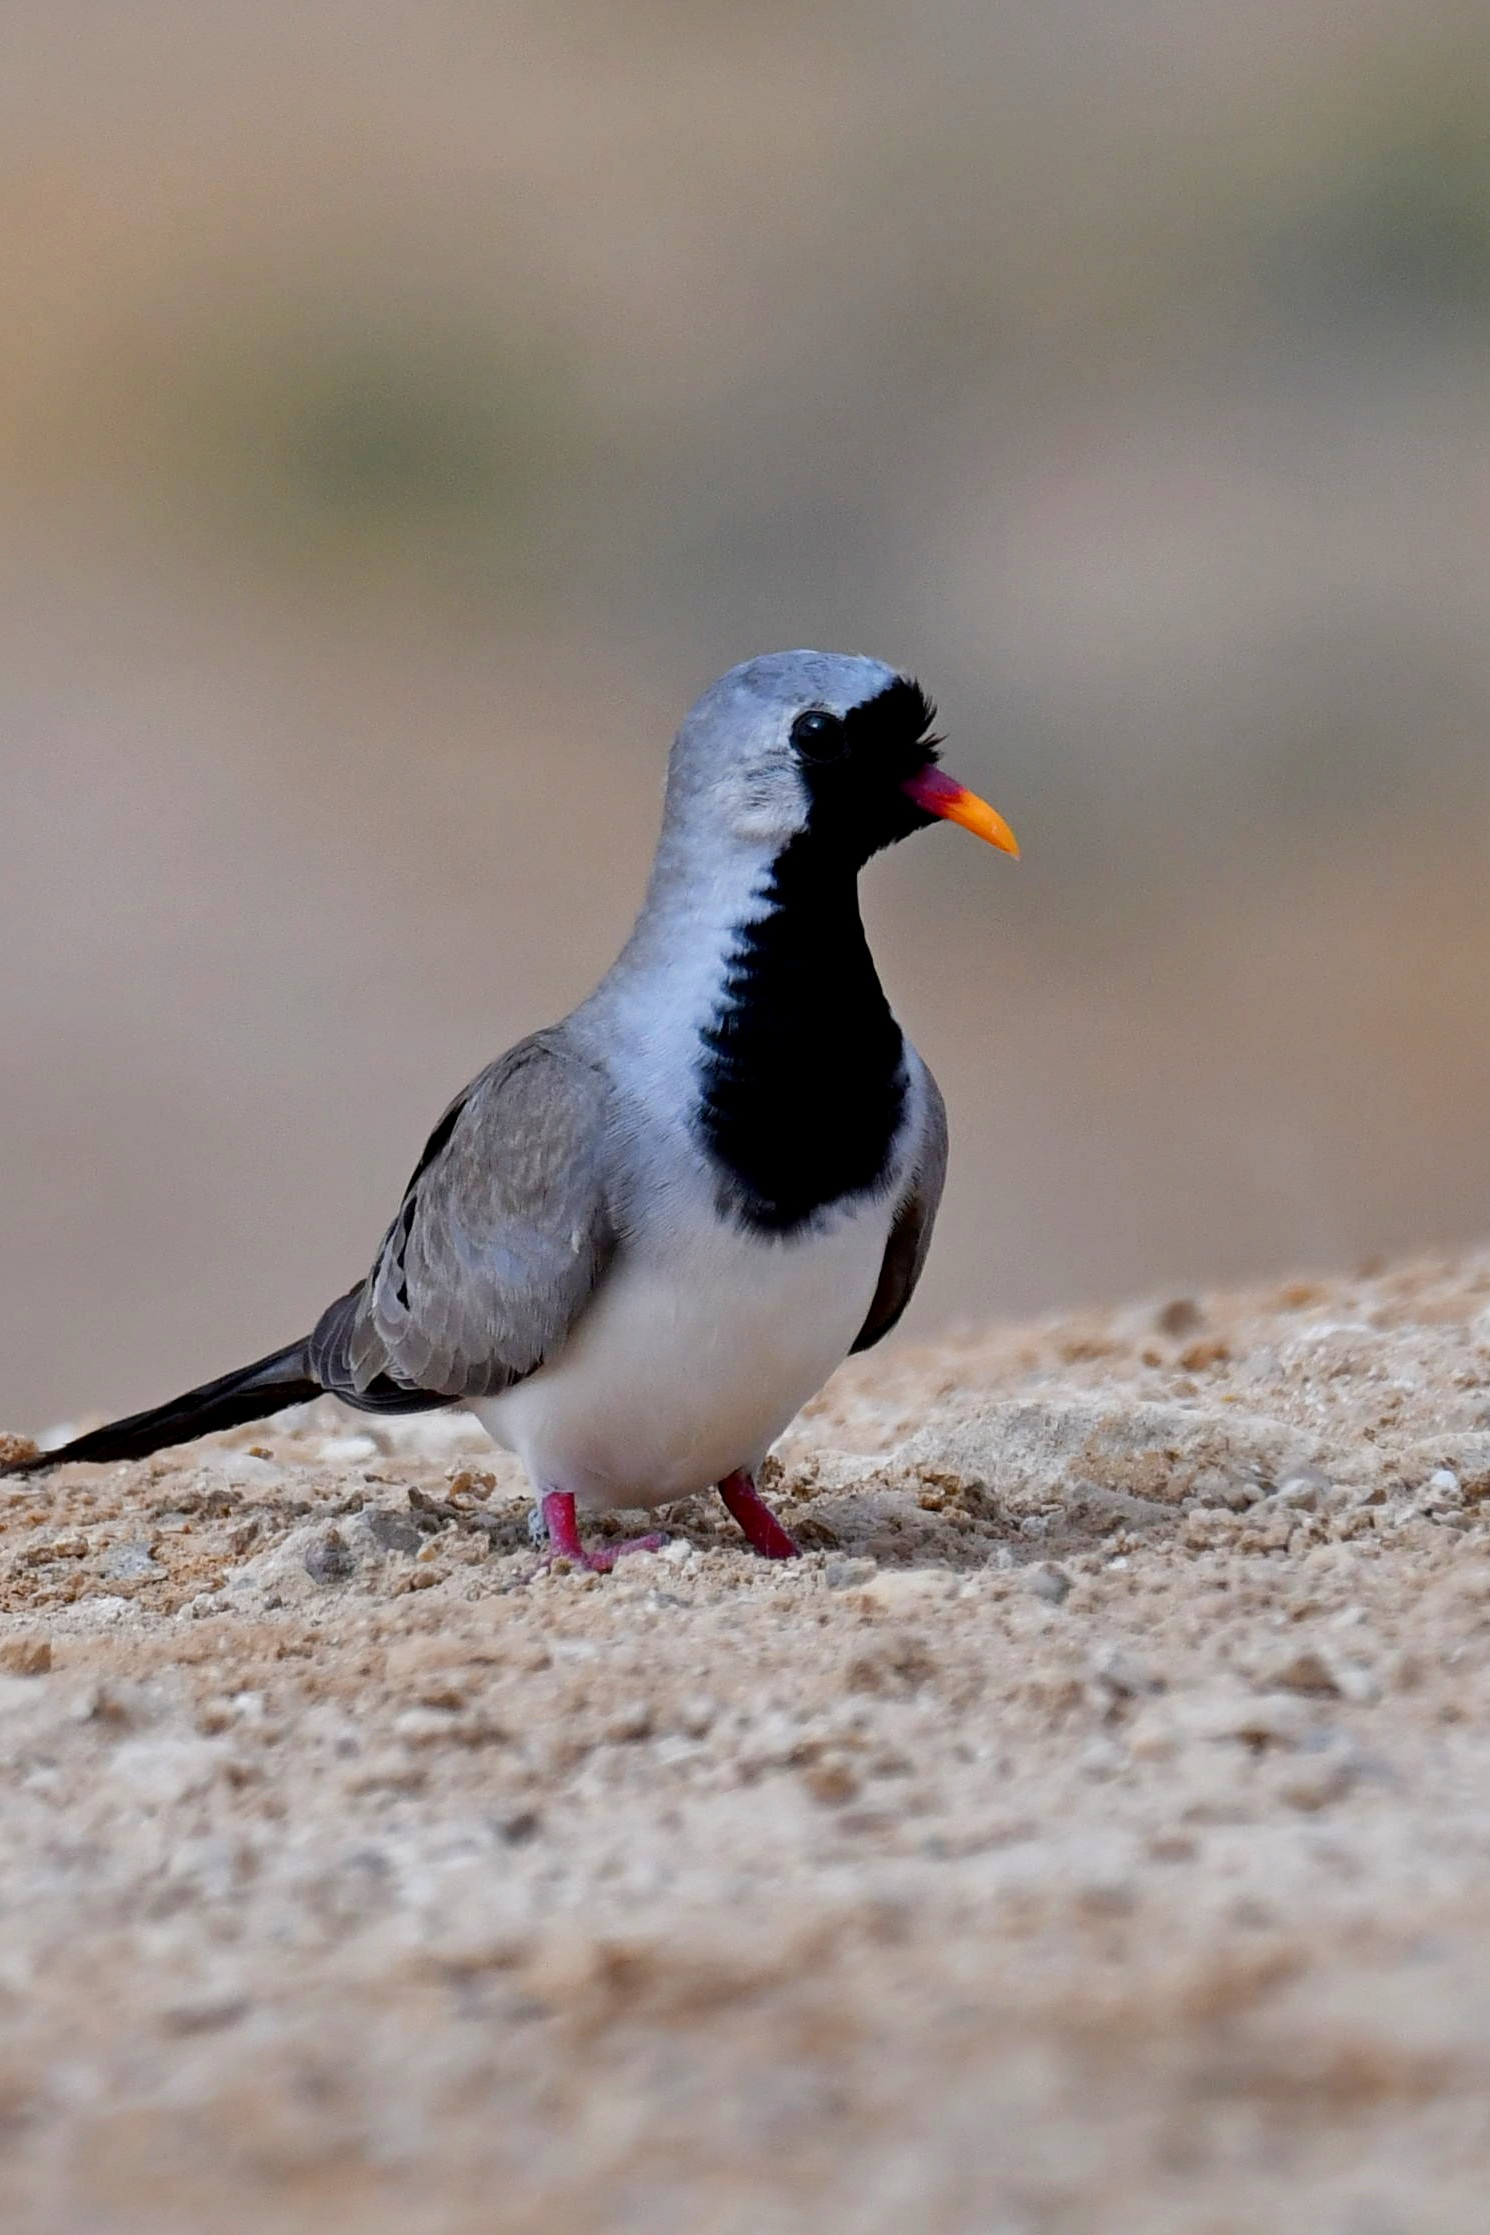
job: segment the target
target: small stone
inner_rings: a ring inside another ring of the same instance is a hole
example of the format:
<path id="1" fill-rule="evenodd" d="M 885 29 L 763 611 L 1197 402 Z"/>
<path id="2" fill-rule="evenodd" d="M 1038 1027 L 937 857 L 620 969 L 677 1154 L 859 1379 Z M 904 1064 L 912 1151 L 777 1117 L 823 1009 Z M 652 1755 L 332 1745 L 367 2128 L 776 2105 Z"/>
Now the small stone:
<path id="1" fill-rule="evenodd" d="M 1271 1502 L 1289 1509 L 1311 1513 L 1319 1510 L 1325 1493 L 1329 1487 L 1328 1480 L 1313 1470 L 1290 1476 L 1279 1485 Z"/>
<path id="2" fill-rule="evenodd" d="M 1335 1671 L 1336 1686 L 1339 1696 L 1355 1705 L 1373 1705 L 1382 1697 L 1382 1683 L 1373 1670 L 1357 1663 L 1340 1663 Z"/>
<path id="3" fill-rule="evenodd" d="M 654 1718 L 650 1703 L 641 1700 L 624 1703 L 613 1712 L 604 1727 L 604 1736 L 612 1742 L 629 1743 L 641 1741 L 652 1733 Z"/>
<path id="4" fill-rule="evenodd" d="M 1199 1549 L 1209 1549 L 1233 1542 L 1238 1532 L 1238 1519 L 1229 1509 L 1219 1506 L 1196 1506 L 1185 1513 L 1180 1532 L 1181 1540 L 1188 1546 Z"/>
<path id="5" fill-rule="evenodd" d="M 8 1432 L 0 1432 L 0 1475 L 4 1474 L 7 1469 L 38 1456 L 39 1448 L 32 1439 L 24 1435 Z"/>
<path id="6" fill-rule="evenodd" d="M 1076 1767 L 1081 1775 L 1095 1781 L 1104 1781 L 1118 1775 L 1126 1765 L 1126 1757 L 1123 1749 L 1111 1737 L 1097 1736 L 1082 1747 L 1076 1758 Z"/>
<path id="7" fill-rule="evenodd" d="M 825 1806 L 840 1806 L 857 1796 L 860 1790 L 859 1782 L 847 1764 L 840 1761 L 821 1761 L 807 1766 L 802 1773 L 802 1782 L 813 1799 Z"/>
<path id="8" fill-rule="evenodd" d="M 79 1533 L 68 1533 L 30 1547 L 20 1556 L 26 1566 L 40 1566 L 56 1561 L 85 1558 L 92 1549 L 86 1537 Z"/>
<path id="9" fill-rule="evenodd" d="M 370 1435 L 354 1433 L 329 1439 L 321 1445 L 320 1458 L 328 1464 L 353 1464 L 369 1460 L 377 1456 L 379 1447 Z"/>
<path id="10" fill-rule="evenodd" d="M 142 1539 L 114 1546 L 105 1556 L 101 1564 L 101 1573 L 112 1581 L 140 1580 L 159 1575 L 163 1572 L 155 1558 L 151 1545 Z"/>
<path id="11" fill-rule="evenodd" d="M 375 1545 L 384 1552 L 417 1556 L 424 1543 L 423 1534 L 416 1522 L 406 1514 L 388 1508 L 366 1508 L 361 1515 L 362 1524 Z"/>
<path id="12" fill-rule="evenodd" d="M 382 1792 L 417 1793 L 428 1783 L 428 1769 L 421 1764 L 410 1760 L 406 1754 L 386 1749 L 366 1757 L 347 1776 L 346 1789 L 353 1794 Z"/>
<path id="13" fill-rule="evenodd" d="M 1189 1735 L 1214 1742 L 1237 1741 L 1259 1752 L 1271 1747 L 1291 1749 L 1302 1745 L 1313 1728 L 1308 1708 L 1299 1696 L 1275 1692 L 1259 1697 L 1225 1685 L 1187 1698 L 1156 1702 L 1142 1713 L 1155 1719 L 1159 1732 L 1167 1725 L 1179 1735 Z M 1140 1725 L 1135 1723 L 1130 1743 L 1138 1750 Z"/>
<path id="14" fill-rule="evenodd" d="M 424 1706 L 407 1709 L 393 1718 L 392 1729 L 397 1738 L 411 1748 L 423 1748 L 447 1744 L 456 1736 L 456 1727 L 449 1709 Z"/>
<path id="15" fill-rule="evenodd" d="M 864 1559 L 833 1559 L 828 1562 L 825 1571 L 825 1581 L 829 1589 L 839 1590 L 859 1587 L 868 1582 L 877 1572 L 875 1562 Z"/>
<path id="16" fill-rule="evenodd" d="M 1460 1478 L 1457 1473 L 1446 1467 L 1438 1467 L 1431 1472 L 1418 1495 L 1417 1504 L 1419 1511 L 1431 1517 L 1438 1518 L 1453 1514 L 1463 1507 L 1464 1496 Z"/>
<path id="17" fill-rule="evenodd" d="M 1280 1781 L 1279 1789 L 1282 1797 L 1289 1805 L 1306 1812 L 1315 1812 L 1343 1797 L 1357 1782 L 1362 1772 L 1360 1760 L 1345 1748 L 1300 1755 L 1291 1760 Z"/>
<path id="18" fill-rule="evenodd" d="M 195 1737 L 148 1736 L 125 1737 L 115 1750 L 109 1771 L 135 1804 L 148 1809 L 166 1808 L 208 1790 L 222 1771 L 225 1757 L 210 1739 Z"/>
<path id="19" fill-rule="evenodd" d="M 283 1484 L 286 1479 L 285 1470 L 259 1452 L 248 1450 L 234 1450 L 213 1455 L 210 1464 L 211 1472 L 229 1485 L 239 1488 L 269 1489 Z"/>
<path id="20" fill-rule="evenodd" d="M 1267 1670 L 1262 1680 L 1268 1686 L 1303 1695 L 1336 1695 L 1339 1689 L 1333 1665 L 1316 1648 L 1304 1647 L 1294 1652 Z"/>
<path id="21" fill-rule="evenodd" d="M 49 1672 L 53 1665 L 52 1643 L 45 1637 L 31 1636 L 7 1640 L 0 1647 L 0 1670 L 12 1675 L 24 1677 L 38 1676 Z"/>
<path id="22" fill-rule="evenodd" d="M 1130 1700 L 1164 1690 L 1163 1681 L 1120 1647 L 1104 1644 L 1093 1653 L 1090 1665 L 1093 1684 L 1110 1699 Z"/>
<path id="23" fill-rule="evenodd" d="M 1137 1888 L 1131 1877 L 1119 1869 L 1094 1872 L 1075 1888 L 1075 1902 L 1080 1911 L 1094 1918 L 1119 1917 L 1131 1914 L 1137 1903 Z"/>
<path id="24" fill-rule="evenodd" d="M 1200 1340 L 1190 1344 L 1180 1355 L 1179 1364 L 1188 1373 L 1197 1373 L 1209 1370 L 1228 1361 L 1231 1355 L 1229 1346 L 1222 1340 L 1212 1338 Z"/>
<path id="25" fill-rule="evenodd" d="M 1044 1563 L 1031 1570 L 1028 1587 L 1034 1595 L 1054 1605 L 1062 1605 L 1073 1589 L 1072 1579 L 1064 1569 L 1052 1563 Z"/>
<path id="26" fill-rule="evenodd" d="M 452 1473 L 449 1479 L 450 1498 L 453 1503 L 468 1502 L 474 1503 L 483 1502 L 496 1487 L 496 1476 L 487 1470 L 462 1467 Z"/>
<path id="27" fill-rule="evenodd" d="M 75 1701 L 72 1710 L 73 1719 L 81 1723 L 94 1722 L 116 1729 L 124 1729 L 142 1718 L 143 1703 L 136 1688 L 109 1681 L 98 1681 L 88 1686 Z"/>
<path id="28" fill-rule="evenodd" d="M 1233 1478 L 1226 1481 L 1220 1493 L 1221 1500 L 1229 1510 L 1239 1512 L 1248 1510 L 1259 1502 L 1262 1494 L 1257 1483 L 1243 1478 Z"/>
<path id="29" fill-rule="evenodd" d="M 1195 1335 L 1204 1323 L 1204 1314 L 1196 1301 L 1182 1295 L 1166 1303 L 1156 1314 L 1154 1323 L 1158 1332 L 1175 1340 Z"/>
<path id="30" fill-rule="evenodd" d="M 536 1836 L 542 1827 L 542 1817 L 535 1808 L 523 1808 L 495 1820 L 497 1832 L 504 1842 L 511 1845 L 524 1844 Z"/>
<path id="31" fill-rule="evenodd" d="M 918 1611 L 932 1602 L 946 1600 L 956 1581 L 943 1569 L 890 1569 L 877 1571 L 864 1586 L 864 1595 L 873 1605 L 890 1612 Z"/>
<path id="32" fill-rule="evenodd" d="M 171 2033 L 186 2036 L 222 2030 L 239 2022 L 250 2007 L 247 1998 L 240 1995 L 207 1993 L 176 2004 L 162 2014 L 162 2024 Z"/>
<path id="33" fill-rule="evenodd" d="M 309 1546 L 303 1557 L 303 1566 L 314 1582 L 328 1584 L 345 1579 L 355 1569 L 355 1560 L 340 1531 L 332 1527 Z"/>

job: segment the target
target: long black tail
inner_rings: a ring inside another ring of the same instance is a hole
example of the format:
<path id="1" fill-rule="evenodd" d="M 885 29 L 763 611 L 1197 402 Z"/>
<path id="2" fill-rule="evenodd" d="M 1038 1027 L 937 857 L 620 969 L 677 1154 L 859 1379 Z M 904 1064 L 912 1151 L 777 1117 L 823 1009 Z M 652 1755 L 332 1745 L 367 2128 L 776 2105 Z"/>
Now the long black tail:
<path id="1" fill-rule="evenodd" d="M 322 1394 L 322 1382 L 311 1377 L 306 1339 L 185 1393 L 161 1405 L 118 1420 L 80 1436 L 63 1447 L 0 1468 L 14 1474 L 33 1473 L 74 1461 L 111 1461 L 137 1458 L 209 1433 L 259 1419 Z"/>

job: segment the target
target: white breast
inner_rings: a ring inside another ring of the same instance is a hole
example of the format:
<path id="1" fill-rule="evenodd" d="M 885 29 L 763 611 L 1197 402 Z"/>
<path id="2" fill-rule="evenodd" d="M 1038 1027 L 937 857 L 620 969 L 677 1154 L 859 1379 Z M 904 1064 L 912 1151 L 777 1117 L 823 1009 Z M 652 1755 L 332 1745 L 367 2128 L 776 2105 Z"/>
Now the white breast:
<path id="1" fill-rule="evenodd" d="M 771 1443 L 844 1358 L 865 1320 L 880 1273 L 893 1205 L 882 1198 L 863 1204 L 828 1233 L 783 1241 L 760 1240 L 709 1217 L 672 1231 L 658 1247 L 626 1249 L 561 1354 L 512 1390 L 472 1406 L 495 1441 L 521 1455 L 537 1490 L 568 1490 L 585 1507 L 650 1506 L 708 1488 L 736 1469 L 756 1467 Z"/>

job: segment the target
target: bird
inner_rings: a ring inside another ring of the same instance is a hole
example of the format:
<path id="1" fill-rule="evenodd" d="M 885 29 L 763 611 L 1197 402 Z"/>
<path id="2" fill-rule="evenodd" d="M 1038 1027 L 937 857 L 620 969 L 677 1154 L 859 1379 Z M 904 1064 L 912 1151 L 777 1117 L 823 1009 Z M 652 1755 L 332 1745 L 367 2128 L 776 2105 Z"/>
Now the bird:
<path id="1" fill-rule="evenodd" d="M 577 1008 L 503 1053 L 449 1104 L 432 1131 L 365 1278 L 328 1305 L 306 1337 L 171 1400 L 23 1460 L 12 1472 L 132 1459 L 329 1394 L 370 1415 L 463 1406 L 524 1465 L 534 1492 L 533 1533 L 553 1561 L 599 1573 L 664 1536 L 587 1546 L 579 1517 L 612 1509 L 653 1509 L 714 1487 L 756 1554 L 786 1560 L 800 1551 L 757 1488 L 768 1449 L 844 1358 L 878 1343 L 900 1320 L 924 1268 L 947 1165 L 946 1111 L 933 1075 L 893 1017 L 860 916 L 859 873 L 875 854 L 944 819 L 1019 857 L 1005 819 L 940 767 L 935 707 L 913 676 L 866 656 L 801 649 L 748 659 L 714 683 L 685 716 L 669 756 L 660 835 L 641 911 L 617 960 Z"/>

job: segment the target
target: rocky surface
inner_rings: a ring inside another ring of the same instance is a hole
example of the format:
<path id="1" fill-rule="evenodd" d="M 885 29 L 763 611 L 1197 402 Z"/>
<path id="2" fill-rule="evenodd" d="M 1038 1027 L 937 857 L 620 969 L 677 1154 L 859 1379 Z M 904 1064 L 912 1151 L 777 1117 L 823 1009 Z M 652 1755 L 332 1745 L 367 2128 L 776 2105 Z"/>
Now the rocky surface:
<path id="1" fill-rule="evenodd" d="M 795 1426 L 772 1492 L 810 1556 L 791 1569 L 756 1563 L 712 1502 L 675 1510 L 673 1543 L 604 1579 L 535 1571 L 519 1479 L 463 1417 L 368 1429 L 327 1407 L 139 1464 L 1 1482 L 0 2213 L 15 2230 L 503 2235 L 644 2228 L 656 2235 L 1178 2235 L 1306 2226 L 1319 2235 L 1480 2234 L 1490 2162 L 1490 1256 L 1228 1298 L 1171 1299 L 859 1361 Z"/>

